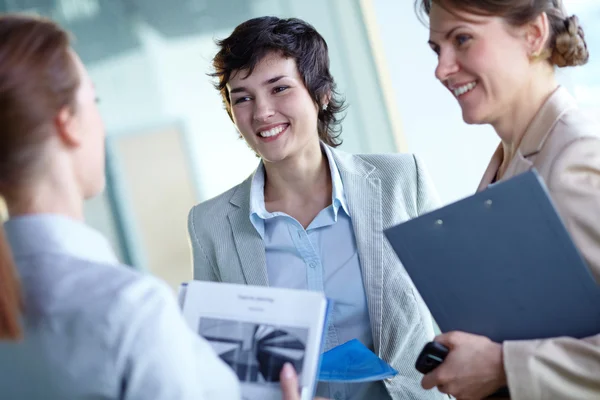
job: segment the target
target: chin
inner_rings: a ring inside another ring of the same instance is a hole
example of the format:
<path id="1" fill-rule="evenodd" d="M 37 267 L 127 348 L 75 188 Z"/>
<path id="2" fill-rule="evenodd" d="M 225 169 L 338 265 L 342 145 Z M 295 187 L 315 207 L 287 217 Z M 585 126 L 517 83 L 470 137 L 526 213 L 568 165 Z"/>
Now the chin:
<path id="1" fill-rule="evenodd" d="M 106 181 L 103 177 L 103 179 L 96 182 L 85 190 L 84 195 L 84 199 L 86 200 L 91 199 L 99 195 L 105 190 L 106 185 Z"/>
<path id="2" fill-rule="evenodd" d="M 258 153 L 263 160 L 270 163 L 276 163 L 285 160 L 289 155 L 287 152 L 283 151 L 266 151 L 264 152 Z"/>
<path id="3" fill-rule="evenodd" d="M 483 117 L 473 112 L 467 112 L 463 111 L 462 115 L 463 119 L 464 122 L 470 125 L 486 124 L 484 123 L 486 123 Z"/>
<path id="4" fill-rule="evenodd" d="M 267 162 L 273 164 L 283 161 L 288 157 L 283 156 L 270 154 L 270 155 L 264 154 L 266 155 L 261 155 L 261 159 L 265 162 Z"/>

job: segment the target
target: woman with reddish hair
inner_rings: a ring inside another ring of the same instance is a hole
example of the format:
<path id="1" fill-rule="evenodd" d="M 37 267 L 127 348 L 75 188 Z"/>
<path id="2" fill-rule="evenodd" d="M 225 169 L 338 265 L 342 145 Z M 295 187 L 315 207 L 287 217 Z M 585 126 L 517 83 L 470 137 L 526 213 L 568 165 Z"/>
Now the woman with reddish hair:
<path id="1" fill-rule="evenodd" d="M 9 219 L 0 230 L 0 397 L 8 399 L 240 399 L 239 388 L 232 372 L 213 352 L 209 345 L 188 328 L 169 289 L 158 280 L 119 265 L 106 240 L 83 223 L 83 201 L 100 193 L 104 186 L 104 129 L 96 103 L 94 88 L 85 68 L 70 46 L 68 34 L 50 20 L 4 14 L 0 20 L 0 194 L 6 201 Z"/>

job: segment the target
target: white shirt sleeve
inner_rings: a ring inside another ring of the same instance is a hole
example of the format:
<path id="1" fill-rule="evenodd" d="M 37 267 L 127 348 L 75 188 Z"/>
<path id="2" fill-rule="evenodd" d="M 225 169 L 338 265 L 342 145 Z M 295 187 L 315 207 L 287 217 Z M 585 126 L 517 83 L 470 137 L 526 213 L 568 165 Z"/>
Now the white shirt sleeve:
<path id="1" fill-rule="evenodd" d="M 189 328 L 184 319 L 173 294 L 165 285 L 150 277 L 145 277 L 128 290 L 126 302 L 132 312 L 119 312 L 119 315 L 129 316 L 129 322 L 123 321 L 125 328 L 120 339 L 117 364 L 122 373 L 122 385 L 121 398 L 125 400 L 174 400 L 209 400 L 213 399 L 226 400 L 240 400 L 241 396 L 239 383 L 233 372 L 216 354 L 207 342 Z"/>

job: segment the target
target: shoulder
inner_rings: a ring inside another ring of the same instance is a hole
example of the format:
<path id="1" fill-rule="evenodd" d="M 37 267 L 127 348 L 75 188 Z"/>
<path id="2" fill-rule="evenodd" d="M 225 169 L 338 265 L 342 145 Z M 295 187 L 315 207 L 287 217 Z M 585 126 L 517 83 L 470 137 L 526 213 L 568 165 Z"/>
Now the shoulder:
<path id="1" fill-rule="evenodd" d="M 591 136 L 596 137 L 600 137 L 600 121 L 596 118 L 593 117 L 591 113 L 585 111 L 578 107 L 574 107 L 563 114 L 559 119 L 555 128 L 573 137 L 587 137 Z"/>
<path id="2" fill-rule="evenodd" d="M 357 176 L 365 176 L 369 178 L 379 179 L 383 204 L 385 208 L 398 213 L 407 212 L 409 217 L 414 217 L 438 207 L 440 203 L 436 191 L 423 163 L 418 157 L 411 153 L 377 154 L 350 154 L 336 151 L 336 157 L 338 161 L 338 168 L 346 171 L 345 177 L 350 176 L 349 171 Z M 353 183 L 363 188 L 361 180 L 351 179 L 344 181 L 344 173 L 342 177 L 344 185 Z"/>
<path id="3" fill-rule="evenodd" d="M 237 199 L 239 203 L 244 203 L 249 202 L 251 177 L 223 193 L 219 195 L 196 205 L 190 210 L 188 217 L 188 228 L 192 233 L 204 226 L 208 227 L 223 223 L 223 221 L 232 210 L 240 206 L 234 204 Z"/>
<path id="4" fill-rule="evenodd" d="M 238 184 L 232 188 L 212 198 L 199 203 L 193 207 L 190 212 L 192 216 L 221 216 L 226 215 L 231 208 L 230 200 L 231 200 L 235 192 L 241 188 L 243 184 Z"/>
<path id="5" fill-rule="evenodd" d="M 122 333 L 128 330 L 141 313 L 163 302 L 168 302 L 174 296 L 166 286 L 156 278 L 141 273 L 126 266 L 99 263 L 59 254 L 42 254 L 37 256 L 17 260 L 21 271 L 31 271 L 35 273 L 26 272 L 21 275 L 26 305 L 26 317 L 36 324 L 59 330 L 68 329 L 74 346 L 81 341 L 91 343 L 99 348 L 114 349 Z"/>
<path id="6" fill-rule="evenodd" d="M 576 172 L 573 168 L 578 165 L 590 172 L 598 172 L 600 165 L 600 122 L 578 108 L 573 108 L 561 116 L 557 121 L 542 151 L 542 158 L 550 163 L 549 178 L 550 184 L 555 183 L 556 178 Z"/>
<path id="7" fill-rule="evenodd" d="M 397 172 L 402 173 L 416 173 L 417 163 L 415 155 L 411 153 L 398 153 L 394 154 L 362 154 L 356 155 L 359 157 L 370 163 L 377 168 L 377 173 L 383 175 Z"/>
<path id="8" fill-rule="evenodd" d="M 547 141 L 544 147 L 548 148 L 549 152 L 553 154 L 557 154 L 561 152 L 572 144 L 583 139 L 595 140 L 600 139 L 600 122 L 587 113 L 576 107 L 566 112 L 558 118 L 552 129 Z"/>
<path id="9" fill-rule="evenodd" d="M 73 310 L 81 310 L 86 314 L 94 313 L 107 315 L 110 319 L 111 314 L 124 312 L 128 309 L 137 309 L 139 305 L 147 302 L 149 298 L 161 298 L 168 294 L 169 290 L 163 282 L 152 276 L 138 271 L 128 266 L 119 264 L 115 265 L 94 262 L 67 256 L 44 256 L 48 261 L 52 260 L 54 264 L 63 264 L 65 268 L 51 285 L 57 297 L 61 294 L 72 299 L 71 306 Z M 78 300 L 86 302 L 87 307 L 82 307 Z"/>
<path id="10" fill-rule="evenodd" d="M 365 163 L 369 164 L 375 168 L 374 173 L 381 175 L 390 174 L 396 172 L 403 172 L 407 171 L 412 172 L 416 172 L 417 164 L 417 159 L 413 153 L 389 153 L 367 154 L 353 154 L 344 152 L 339 150 L 335 150 L 335 154 L 337 158 L 346 164 L 352 164 Z"/>
<path id="11" fill-rule="evenodd" d="M 600 194 L 600 161 L 600 137 L 589 135 L 574 136 L 556 152 L 552 160 L 548 178 L 548 185 L 550 190 L 558 190 L 566 186 L 570 186 L 589 187 Z"/>
<path id="12" fill-rule="evenodd" d="M 425 173 L 423 164 L 418 157 L 411 153 L 394 153 L 372 154 L 352 154 L 337 152 L 341 153 L 339 158 L 344 164 L 357 165 L 363 164 L 369 166 L 365 170 L 370 169 L 369 176 L 380 179 L 384 190 L 392 190 L 401 189 L 404 191 L 416 191 L 422 177 Z"/>

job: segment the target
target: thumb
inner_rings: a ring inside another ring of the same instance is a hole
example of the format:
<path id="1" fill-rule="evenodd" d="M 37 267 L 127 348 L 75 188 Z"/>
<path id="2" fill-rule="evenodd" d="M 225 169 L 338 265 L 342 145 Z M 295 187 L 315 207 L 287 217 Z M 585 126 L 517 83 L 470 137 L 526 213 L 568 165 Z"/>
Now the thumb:
<path id="1" fill-rule="evenodd" d="M 455 342 L 457 338 L 460 334 L 459 332 L 446 332 L 448 333 L 443 333 L 439 335 L 434 338 L 434 341 L 444 346 L 449 349 L 453 349 Z"/>
<path id="2" fill-rule="evenodd" d="M 299 391 L 298 378 L 296 373 L 293 367 L 290 363 L 285 363 L 281 371 L 280 376 L 280 383 L 282 391 L 282 400 L 300 400 L 300 395 Z"/>

